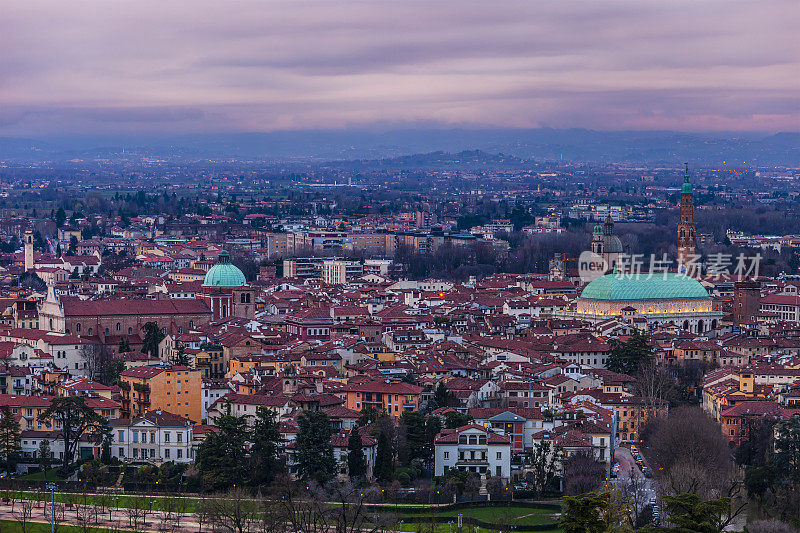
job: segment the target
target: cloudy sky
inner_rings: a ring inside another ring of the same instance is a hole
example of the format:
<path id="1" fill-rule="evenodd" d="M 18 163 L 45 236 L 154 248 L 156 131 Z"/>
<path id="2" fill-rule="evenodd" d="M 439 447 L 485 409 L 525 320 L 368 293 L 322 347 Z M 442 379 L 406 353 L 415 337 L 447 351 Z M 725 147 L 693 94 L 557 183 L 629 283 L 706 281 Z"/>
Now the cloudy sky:
<path id="1" fill-rule="evenodd" d="M 637 129 L 784 131 L 800 129 L 800 36 L 800 4 L 795 0 L 729 1 L 691 0 L 609 2 L 556 0 L 346 1 L 80 0 L 6 1 L 0 11 L 0 135 L 40 135 L 119 132 L 206 132 L 439 125 L 466 127 L 583 127 L 606 130 Z"/>

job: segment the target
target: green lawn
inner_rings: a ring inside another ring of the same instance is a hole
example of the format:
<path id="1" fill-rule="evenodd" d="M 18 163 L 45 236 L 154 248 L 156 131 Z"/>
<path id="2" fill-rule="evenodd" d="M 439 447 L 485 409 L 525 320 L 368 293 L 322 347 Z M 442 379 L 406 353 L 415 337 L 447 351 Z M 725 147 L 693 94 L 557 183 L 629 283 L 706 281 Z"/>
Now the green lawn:
<path id="1" fill-rule="evenodd" d="M 22 476 L 19 477 L 20 480 L 37 481 L 62 481 L 65 479 L 59 475 L 60 468 L 55 468 L 48 471 L 45 478 L 45 472 L 40 471 L 35 473 Z"/>
<path id="2" fill-rule="evenodd" d="M 110 494 L 106 495 L 70 493 L 57 493 L 55 495 L 56 502 L 63 503 L 81 504 L 85 503 L 93 505 L 133 508 L 137 507 L 152 510 L 164 510 L 165 503 L 170 504 L 164 496 L 151 496 L 121 495 Z M 38 492 L 28 491 L 0 491 L 0 497 L 7 496 L 22 499 L 31 499 L 39 501 L 50 501 L 51 497 L 49 491 Z M 173 506 L 179 501 L 182 505 L 181 512 L 195 512 L 200 499 L 195 497 L 182 497 L 174 496 L 170 498 Z M 179 510 L 173 507 L 173 511 Z"/>
<path id="3" fill-rule="evenodd" d="M 22 529 L 18 523 L 14 521 L 0 520 L 0 530 L 4 533 L 22 533 Z M 52 530 L 50 524 L 38 523 L 30 522 L 27 526 L 27 533 L 48 533 Z M 82 529 L 77 527 L 64 525 L 59 525 L 58 529 L 59 533 L 78 533 L 82 531 Z M 92 533 L 98 533 L 109 532 L 109 529 L 100 529 L 92 527 Z"/>
<path id="4" fill-rule="evenodd" d="M 402 515 L 404 521 L 413 521 L 415 517 L 435 516 L 451 518 L 455 524 L 459 512 L 465 517 L 475 518 L 484 522 L 497 524 L 498 526 L 509 525 L 531 526 L 557 523 L 560 517 L 554 515 L 553 511 L 546 509 L 539 509 L 512 505 L 511 506 L 499 507 L 479 507 L 454 510 L 444 510 L 438 511 L 434 510 L 430 513 L 406 513 Z M 405 531 L 416 531 L 421 524 L 417 523 L 404 524 Z M 440 524 L 440 531 L 449 531 L 449 524 Z M 426 524 L 422 529 L 426 531 L 430 529 L 430 524 Z"/>
<path id="5" fill-rule="evenodd" d="M 500 526 L 509 525 L 531 526 L 558 523 L 560 516 L 554 516 L 553 510 L 525 507 L 511 504 L 510 506 L 494 507 L 480 507 L 457 509 L 441 509 L 431 508 L 431 513 L 404 513 L 402 504 L 396 508 L 404 522 L 403 531 L 416 531 L 420 528 L 425 531 L 431 531 L 431 525 L 412 522 L 414 517 L 439 516 L 456 521 L 458 514 Z M 200 499 L 196 497 L 183 497 L 173 496 L 168 499 L 162 496 L 108 495 L 56 493 L 56 502 L 77 504 L 86 503 L 95 505 L 132 508 L 136 507 L 162 511 L 166 505 L 173 505 L 172 511 L 193 512 L 197 509 Z M 16 491 L 0 491 L 0 497 L 10 496 L 20 498 L 50 501 L 50 492 Z M 437 533 L 450 530 L 446 523 L 433 530 Z M 177 501 L 181 503 L 181 509 L 175 507 Z M 475 528 L 476 533 L 481 532 L 480 528 Z"/>

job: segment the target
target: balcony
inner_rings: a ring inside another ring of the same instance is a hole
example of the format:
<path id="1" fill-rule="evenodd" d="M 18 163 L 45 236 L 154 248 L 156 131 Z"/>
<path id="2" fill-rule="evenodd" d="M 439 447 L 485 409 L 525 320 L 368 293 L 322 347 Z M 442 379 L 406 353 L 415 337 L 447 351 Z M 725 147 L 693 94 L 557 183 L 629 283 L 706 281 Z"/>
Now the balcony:
<path id="1" fill-rule="evenodd" d="M 456 466 L 484 466 L 489 465 L 488 458 L 477 458 L 473 459 L 467 458 L 462 459 L 458 459 L 456 462 Z"/>

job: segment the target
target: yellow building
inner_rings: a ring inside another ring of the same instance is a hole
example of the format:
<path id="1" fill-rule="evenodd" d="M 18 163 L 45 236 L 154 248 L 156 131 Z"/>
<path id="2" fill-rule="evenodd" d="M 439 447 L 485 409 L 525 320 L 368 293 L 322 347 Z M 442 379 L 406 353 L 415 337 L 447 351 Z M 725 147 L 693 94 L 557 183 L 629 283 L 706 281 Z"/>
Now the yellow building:
<path id="1" fill-rule="evenodd" d="M 144 366 L 128 369 L 121 373 L 122 405 L 123 417 L 130 418 L 140 415 L 148 411 L 159 409 L 188 418 L 196 422 L 201 421 L 202 397 L 201 399 L 202 381 L 201 371 L 183 366 Z"/>

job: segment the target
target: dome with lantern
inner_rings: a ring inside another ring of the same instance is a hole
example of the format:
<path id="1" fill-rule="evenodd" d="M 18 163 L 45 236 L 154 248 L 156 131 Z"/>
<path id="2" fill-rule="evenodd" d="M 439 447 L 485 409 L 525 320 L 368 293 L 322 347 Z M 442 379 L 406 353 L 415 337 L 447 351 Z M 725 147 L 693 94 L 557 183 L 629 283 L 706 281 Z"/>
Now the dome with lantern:
<path id="1" fill-rule="evenodd" d="M 247 284 L 246 279 L 242 271 L 230 262 L 230 257 L 227 252 L 223 251 L 219 254 L 217 263 L 209 269 L 204 278 L 203 287 L 209 287 L 230 288 L 241 287 Z"/>

